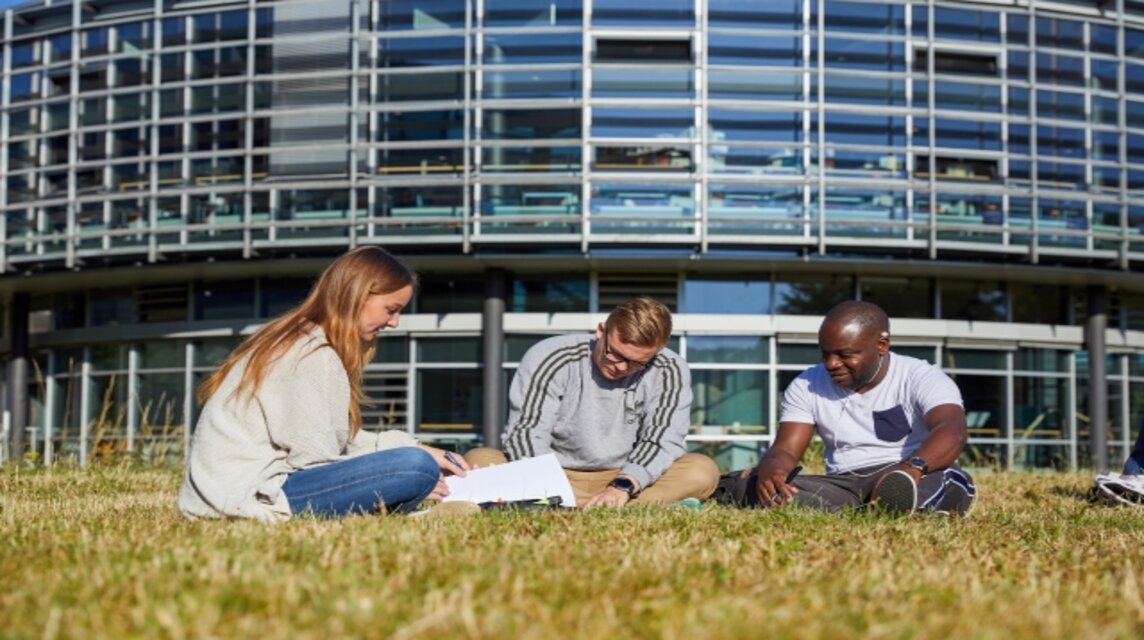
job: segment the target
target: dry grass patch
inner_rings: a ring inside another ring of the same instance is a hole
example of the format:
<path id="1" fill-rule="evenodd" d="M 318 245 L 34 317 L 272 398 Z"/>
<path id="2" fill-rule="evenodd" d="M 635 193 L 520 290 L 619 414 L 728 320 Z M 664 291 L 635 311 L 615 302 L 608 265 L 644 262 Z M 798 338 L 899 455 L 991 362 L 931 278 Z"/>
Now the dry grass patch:
<path id="1" fill-rule="evenodd" d="M 1144 638 L 1144 510 L 1096 506 L 1083 499 L 1090 476 L 995 474 L 980 477 L 983 498 L 973 516 L 963 521 L 924 517 L 893 519 L 863 512 L 840 516 L 802 511 L 743 512 L 710 505 L 700 510 L 661 508 L 535 514 L 492 513 L 442 520 L 361 517 L 342 521 L 297 520 L 277 527 L 248 522 L 186 522 L 173 509 L 180 477 L 173 472 L 112 468 L 0 471 L 0 574 L 6 578 L 0 597 L 0 636 L 23 638 L 159 637 L 192 638 L 290 637 L 497 638 L 730 637 L 871 638 L 952 637 L 995 638 Z"/>

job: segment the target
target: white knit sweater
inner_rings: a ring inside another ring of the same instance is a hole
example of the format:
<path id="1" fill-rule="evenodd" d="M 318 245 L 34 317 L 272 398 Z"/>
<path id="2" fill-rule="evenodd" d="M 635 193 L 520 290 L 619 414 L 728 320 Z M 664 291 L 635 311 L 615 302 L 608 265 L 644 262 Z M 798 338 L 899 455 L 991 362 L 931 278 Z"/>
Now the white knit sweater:
<path id="1" fill-rule="evenodd" d="M 404 431 L 360 432 L 351 442 L 348 418 L 350 387 L 347 372 L 320 327 L 315 327 L 271 365 L 257 393 L 239 399 L 234 394 L 246 365 L 246 360 L 235 366 L 204 406 L 191 441 L 185 477 L 178 499 L 179 510 L 188 517 L 238 517 L 274 521 L 288 519 L 292 514 L 282 487 L 289 473 L 383 449 L 416 445 L 414 437 Z"/>

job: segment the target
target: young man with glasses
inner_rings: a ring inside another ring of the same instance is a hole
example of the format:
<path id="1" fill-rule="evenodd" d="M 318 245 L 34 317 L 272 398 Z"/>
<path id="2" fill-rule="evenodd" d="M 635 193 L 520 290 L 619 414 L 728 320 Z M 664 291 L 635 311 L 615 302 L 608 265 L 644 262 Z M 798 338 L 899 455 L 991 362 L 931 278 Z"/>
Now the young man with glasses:
<path id="1" fill-rule="evenodd" d="M 669 503 L 688 498 L 704 499 L 714 491 L 720 475 L 714 462 L 701 454 L 686 453 L 685 438 L 690 426 L 691 391 L 688 364 L 678 355 L 665 347 L 673 329 L 670 311 L 663 305 L 648 298 L 638 298 L 618 305 L 592 335 L 563 335 L 545 339 L 527 350 L 511 384 L 509 421 L 503 437 L 504 451 L 479 447 L 465 455 L 468 462 L 482 466 L 554 452 L 568 476 L 579 506 L 623 506 L 632 501 L 643 504 Z"/>

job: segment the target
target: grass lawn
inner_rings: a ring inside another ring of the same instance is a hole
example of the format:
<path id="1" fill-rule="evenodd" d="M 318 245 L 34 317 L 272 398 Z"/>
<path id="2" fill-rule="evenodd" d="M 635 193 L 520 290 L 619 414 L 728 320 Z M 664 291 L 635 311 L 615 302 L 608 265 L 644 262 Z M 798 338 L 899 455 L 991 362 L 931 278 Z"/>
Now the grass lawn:
<path id="1" fill-rule="evenodd" d="M 916 516 L 899 520 L 864 512 L 840 516 L 802 511 L 745 512 L 709 505 L 698 511 L 672 507 L 557 513 L 487 513 L 438 519 L 363 517 L 340 521 L 296 520 L 276 527 L 249 522 L 187 522 L 173 508 L 180 479 L 176 472 L 111 468 L 21 470 L 0 468 L 0 638 L 345 638 L 818 638 L 1144 638 L 1144 509 L 1093 505 L 1083 499 L 1092 476 L 994 473 L 977 477 L 982 496 L 972 517 L 960 520 Z"/>

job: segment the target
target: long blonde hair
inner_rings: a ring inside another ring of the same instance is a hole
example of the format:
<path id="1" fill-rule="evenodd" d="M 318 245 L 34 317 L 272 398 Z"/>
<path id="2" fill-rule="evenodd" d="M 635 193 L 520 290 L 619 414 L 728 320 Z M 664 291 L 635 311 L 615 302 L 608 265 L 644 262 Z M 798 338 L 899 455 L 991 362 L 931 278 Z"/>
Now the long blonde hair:
<path id="1" fill-rule="evenodd" d="M 361 406 L 367 399 L 361 385 L 365 365 L 373 358 L 376 347 L 375 342 L 363 343 L 357 321 L 370 295 L 391 293 L 417 284 L 417 274 L 402 261 L 380 247 L 366 246 L 349 251 L 338 258 L 324 271 L 306 298 L 299 306 L 269 322 L 240 344 L 198 388 L 197 397 L 201 404 L 217 391 L 226 377 L 239 362 L 249 356 L 235 395 L 250 398 L 258 391 L 272 363 L 316 324 L 323 329 L 329 344 L 344 364 L 351 386 L 351 399 L 348 417 L 352 436 L 362 427 Z"/>

